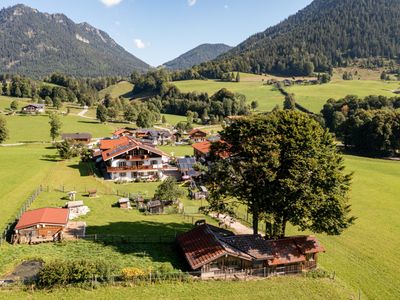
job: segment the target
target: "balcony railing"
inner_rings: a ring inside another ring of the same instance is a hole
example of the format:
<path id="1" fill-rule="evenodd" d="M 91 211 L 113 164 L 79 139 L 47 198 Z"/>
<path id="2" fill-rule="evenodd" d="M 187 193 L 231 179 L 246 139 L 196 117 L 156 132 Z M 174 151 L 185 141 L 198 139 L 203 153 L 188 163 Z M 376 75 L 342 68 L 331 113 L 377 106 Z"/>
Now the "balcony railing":
<path id="1" fill-rule="evenodd" d="M 166 164 L 164 165 L 152 165 L 132 166 L 125 166 L 113 167 L 107 166 L 107 171 L 108 173 L 136 171 L 149 171 L 153 170 L 155 171 L 159 170 L 168 171 L 175 171 L 179 170 L 175 167 Z"/>

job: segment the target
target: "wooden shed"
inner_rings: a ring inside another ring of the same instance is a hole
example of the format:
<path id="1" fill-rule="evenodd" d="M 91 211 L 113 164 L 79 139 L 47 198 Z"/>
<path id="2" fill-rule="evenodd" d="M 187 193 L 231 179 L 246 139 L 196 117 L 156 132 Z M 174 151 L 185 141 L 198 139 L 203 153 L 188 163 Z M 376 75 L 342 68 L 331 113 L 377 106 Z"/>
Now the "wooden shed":
<path id="1" fill-rule="evenodd" d="M 154 214 L 162 214 L 164 211 L 164 207 L 163 203 L 159 200 L 155 200 L 153 201 L 149 201 L 147 204 L 147 209 L 149 213 Z"/>
<path id="2" fill-rule="evenodd" d="M 129 209 L 133 208 L 131 206 L 130 199 L 128 198 L 121 198 L 118 200 L 118 204 L 121 209 Z"/>
<path id="3" fill-rule="evenodd" d="M 37 243 L 61 240 L 63 232 L 68 224 L 69 216 L 69 210 L 64 208 L 42 208 L 24 212 L 16 225 L 13 239 L 14 243 Z"/>

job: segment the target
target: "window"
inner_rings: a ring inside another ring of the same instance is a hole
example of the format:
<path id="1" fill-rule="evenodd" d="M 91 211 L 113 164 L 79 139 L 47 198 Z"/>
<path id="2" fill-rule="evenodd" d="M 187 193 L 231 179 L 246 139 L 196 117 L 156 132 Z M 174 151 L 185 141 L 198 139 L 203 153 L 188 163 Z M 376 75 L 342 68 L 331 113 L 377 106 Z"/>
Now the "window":
<path id="1" fill-rule="evenodd" d="M 158 161 L 156 160 L 151 160 L 151 164 L 153 165 L 157 165 L 158 163 Z"/>
<path id="2" fill-rule="evenodd" d="M 120 167 L 126 167 L 127 163 L 126 165 L 126 162 L 119 162 L 118 165 Z"/>
<path id="3" fill-rule="evenodd" d="M 120 177 L 126 177 L 127 174 L 125 173 L 119 173 Z"/>

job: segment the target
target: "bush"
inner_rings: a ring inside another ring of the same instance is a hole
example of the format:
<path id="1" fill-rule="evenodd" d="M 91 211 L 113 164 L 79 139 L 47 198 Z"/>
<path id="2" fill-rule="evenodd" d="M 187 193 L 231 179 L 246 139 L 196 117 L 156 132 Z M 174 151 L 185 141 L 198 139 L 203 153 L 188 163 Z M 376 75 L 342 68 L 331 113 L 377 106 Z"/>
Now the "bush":
<path id="1" fill-rule="evenodd" d="M 303 276 L 311 278 L 331 278 L 331 274 L 328 272 L 322 269 L 315 269 L 308 272 L 303 273 Z"/>
<path id="2" fill-rule="evenodd" d="M 77 261 L 57 261 L 45 264 L 45 265 L 39 272 L 37 278 L 37 285 L 41 288 L 50 288 L 58 286 L 64 286 L 70 284 L 80 284 L 89 282 L 95 278 L 100 281 L 105 282 L 110 281 L 115 268 L 107 262 L 101 261 L 75 260 Z"/>
<path id="3" fill-rule="evenodd" d="M 133 279 L 143 278 L 146 274 L 147 273 L 143 270 L 138 268 L 130 267 L 131 268 L 126 268 L 122 269 L 122 276 L 123 280 L 128 281 L 135 280 Z"/>

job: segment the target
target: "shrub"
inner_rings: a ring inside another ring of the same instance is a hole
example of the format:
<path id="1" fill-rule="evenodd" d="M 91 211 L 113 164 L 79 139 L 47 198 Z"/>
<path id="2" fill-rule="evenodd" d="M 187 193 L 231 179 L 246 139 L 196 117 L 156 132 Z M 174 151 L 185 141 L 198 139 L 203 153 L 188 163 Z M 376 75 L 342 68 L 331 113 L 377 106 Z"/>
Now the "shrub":
<path id="1" fill-rule="evenodd" d="M 47 263 L 39 272 L 37 278 L 37 285 L 41 288 L 49 288 L 57 286 L 64 286 L 70 284 L 80 284 L 89 282 L 95 278 L 98 280 L 103 282 L 110 281 L 115 270 L 114 266 L 104 261 L 75 260 L 76 261 L 58 261 Z"/>
<path id="2" fill-rule="evenodd" d="M 146 274 L 147 273 L 143 270 L 138 268 L 130 267 L 131 268 L 126 268 L 122 269 L 122 276 L 123 280 L 128 281 L 135 280 L 133 279 L 143 278 Z"/>

